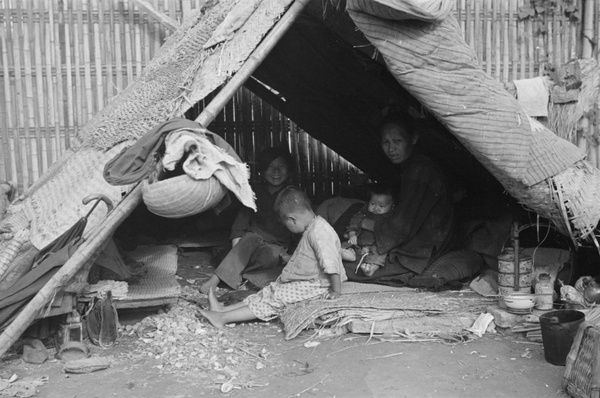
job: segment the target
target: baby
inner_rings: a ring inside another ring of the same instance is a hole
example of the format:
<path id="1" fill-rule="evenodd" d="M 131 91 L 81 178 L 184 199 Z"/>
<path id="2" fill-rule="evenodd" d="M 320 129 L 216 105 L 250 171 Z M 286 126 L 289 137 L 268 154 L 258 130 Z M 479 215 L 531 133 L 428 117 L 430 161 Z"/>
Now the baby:
<path id="1" fill-rule="evenodd" d="M 303 191 L 293 186 L 288 186 L 281 191 L 275 201 L 274 208 L 280 219 L 290 232 L 302 235 L 296 249 L 277 280 L 253 295 L 249 296 L 241 302 L 226 307 L 217 300 L 212 287 L 208 294 L 209 310 L 199 310 L 200 314 L 214 326 L 221 329 L 227 323 L 248 321 L 256 319 L 268 321 L 281 315 L 286 306 L 302 301 L 320 298 L 335 299 L 341 295 L 341 282 L 348 280 L 340 256 L 341 244 L 335 230 L 322 218 L 314 213 L 309 199 Z"/>
<path id="2" fill-rule="evenodd" d="M 353 216 L 346 230 L 346 234 L 348 238 L 348 243 L 343 246 L 354 246 L 364 259 L 369 254 L 368 262 L 360 263 L 360 268 L 366 276 L 372 276 L 377 269 L 384 265 L 385 256 L 378 254 L 374 232 L 361 228 L 361 223 L 364 218 L 371 219 L 376 215 L 382 215 L 390 212 L 394 206 L 394 195 L 391 187 L 384 184 L 375 184 L 370 187 L 369 194 L 370 198 L 367 204 Z M 350 247 L 343 248 L 343 258 L 354 262 L 355 258 L 351 260 L 352 254 L 347 251 L 353 249 Z"/>

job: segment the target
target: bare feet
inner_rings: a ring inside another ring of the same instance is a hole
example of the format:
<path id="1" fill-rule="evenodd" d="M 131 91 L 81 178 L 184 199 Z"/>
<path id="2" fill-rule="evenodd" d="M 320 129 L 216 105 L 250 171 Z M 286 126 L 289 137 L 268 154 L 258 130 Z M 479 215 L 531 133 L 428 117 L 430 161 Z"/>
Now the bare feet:
<path id="1" fill-rule="evenodd" d="M 378 265 L 366 263 L 362 263 L 360 267 L 363 272 L 365 276 L 369 277 L 373 276 L 373 275 L 379 267 Z"/>
<path id="2" fill-rule="evenodd" d="M 205 283 L 201 285 L 200 289 L 199 289 L 201 293 L 208 294 L 210 289 L 213 289 L 217 287 L 220 281 L 219 277 L 217 275 L 213 274 Z"/>
<path id="3" fill-rule="evenodd" d="M 355 261 L 356 259 L 356 253 L 353 249 L 349 248 L 342 248 L 341 251 L 341 256 L 343 261 Z"/>
<path id="4" fill-rule="evenodd" d="M 225 311 L 225 306 L 221 303 L 218 300 L 214 293 L 214 289 L 211 287 L 209 290 L 208 294 L 209 310 L 215 312 L 221 312 Z"/>
<path id="5" fill-rule="evenodd" d="M 219 312 L 211 311 L 199 310 L 199 313 L 211 323 L 214 327 L 219 329 L 223 327 L 224 327 L 225 324 L 222 318 L 222 314 Z"/>

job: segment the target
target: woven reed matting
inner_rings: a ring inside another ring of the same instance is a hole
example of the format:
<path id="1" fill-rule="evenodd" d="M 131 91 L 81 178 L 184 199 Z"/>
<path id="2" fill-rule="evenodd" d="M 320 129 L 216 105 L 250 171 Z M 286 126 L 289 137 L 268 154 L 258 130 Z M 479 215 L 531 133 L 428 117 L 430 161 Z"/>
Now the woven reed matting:
<path id="1" fill-rule="evenodd" d="M 23 202 L 23 208 L 31 224 L 30 241 L 38 248 L 42 248 L 66 231 L 90 210 L 93 202 L 86 205 L 82 205 L 82 199 L 92 194 L 102 194 L 108 197 L 115 206 L 121 201 L 123 188 L 110 185 L 105 181 L 102 174 L 105 163 L 121 150 L 121 146 L 117 146 L 105 152 L 90 148 L 83 148 L 71 155 L 69 159 L 62 167 L 60 171 L 54 175 Z M 89 217 L 86 232 L 90 230 L 105 218 L 107 209 L 104 204 L 100 204 Z"/>
<path id="2" fill-rule="evenodd" d="M 143 246 L 128 254 L 134 260 L 143 262 L 147 268 L 148 272 L 138 283 L 129 285 L 127 297 L 118 302 L 153 300 L 160 298 L 177 298 L 181 292 L 181 287 L 177 281 L 175 276 L 177 269 L 177 247 L 173 245 L 163 245 L 161 246 Z"/>
<path id="3" fill-rule="evenodd" d="M 258 44 L 286 10 L 292 1 L 288 0 L 263 0 L 256 10 L 247 20 L 242 28 L 238 30 L 231 40 L 211 51 L 213 53 L 205 57 L 202 67 L 191 84 L 188 97 L 193 104 L 201 100 L 231 77 L 243 64 Z M 181 103 L 182 107 L 177 112 L 182 113 L 189 108 L 189 104 Z"/>
<path id="4" fill-rule="evenodd" d="M 174 116 L 179 116 L 228 80 L 243 64 L 259 42 L 284 12 L 292 0 L 262 0 L 254 12 L 230 40 L 215 47 L 203 49 L 208 40 L 230 12 L 235 11 L 235 6 L 240 0 L 222 0 L 217 2 L 211 2 L 185 20 L 181 27 L 168 38 L 158 54 L 150 62 L 140 77 L 112 101 L 85 126 L 78 135 L 84 146 L 93 146 L 97 148 L 109 148 L 119 142 L 137 139 L 155 125 Z"/>
<path id="5" fill-rule="evenodd" d="M 486 311 L 487 306 L 496 302 L 472 292 L 466 293 L 446 292 L 434 293 L 401 290 L 397 292 L 373 293 L 363 293 L 343 295 L 338 300 L 316 300 L 303 302 L 286 308 L 280 319 L 284 325 L 286 339 L 294 338 L 304 329 L 314 324 L 316 320 L 324 315 L 340 316 L 340 321 L 345 324 L 354 319 L 360 319 L 362 313 L 373 319 L 375 314 L 380 313 L 379 320 L 388 320 L 394 318 L 438 317 L 456 317 L 462 314 L 479 314 Z"/>
<path id="6" fill-rule="evenodd" d="M 592 58 L 580 59 L 576 61 L 579 65 L 581 69 L 581 81 L 582 83 L 577 101 L 568 103 L 552 103 L 552 96 L 550 96 L 551 103 L 548 118 L 548 124 L 549 128 L 562 138 L 570 141 L 576 144 L 577 136 L 577 128 L 580 121 L 583 116 L 594 109 L 600 93 L 600 70 L 596 60 Z"/>

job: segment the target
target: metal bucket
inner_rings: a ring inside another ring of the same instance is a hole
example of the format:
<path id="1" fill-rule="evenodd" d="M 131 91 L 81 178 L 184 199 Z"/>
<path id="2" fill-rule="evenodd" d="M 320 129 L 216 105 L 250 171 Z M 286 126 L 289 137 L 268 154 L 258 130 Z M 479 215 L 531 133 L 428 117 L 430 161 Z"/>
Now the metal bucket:
<path id="1" fill-rule="evenodd" d="M 553 311 L 543 314 L 539 317 L 541 328 L 544 351 L 545 360 L 550 363 L 555 365 L 564 366 L 575 336 L 580 325 L 585 319 L 585 314 L 579 311 L 571 310 L 561 310 L 557 311 Z"/>

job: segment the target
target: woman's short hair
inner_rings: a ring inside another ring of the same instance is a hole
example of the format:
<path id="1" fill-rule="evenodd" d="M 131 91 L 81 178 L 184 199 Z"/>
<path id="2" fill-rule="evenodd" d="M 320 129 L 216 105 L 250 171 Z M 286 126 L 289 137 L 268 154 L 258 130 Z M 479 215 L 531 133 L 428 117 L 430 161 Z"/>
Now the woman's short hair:
<path id="1" fill-rule="evenodd" d="M 415 123 L 413 117 L 408 114 L 399 112 L 393 112 L 385 116 L 382 120 L 377 131 L 378 137 L 376 138 L 380 139 L 384 126 L 389 125 L 396 125 L 400 127 L 409 137 L 413 137 L 417 133 Z"/>
<path id="2" fill-rule="evenodd" d="M 281 147 L 270 147 L 263 150 L 258 154 L 257 159 L 257 168 L 258 172 L 263 173 L 267 170 L 272 161 L 280 157 L 282 157 L 288 167 L 288 172 L 293 175 L 294 165 L 293 159 L 289 151 Z"/>

